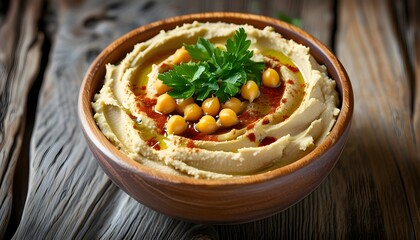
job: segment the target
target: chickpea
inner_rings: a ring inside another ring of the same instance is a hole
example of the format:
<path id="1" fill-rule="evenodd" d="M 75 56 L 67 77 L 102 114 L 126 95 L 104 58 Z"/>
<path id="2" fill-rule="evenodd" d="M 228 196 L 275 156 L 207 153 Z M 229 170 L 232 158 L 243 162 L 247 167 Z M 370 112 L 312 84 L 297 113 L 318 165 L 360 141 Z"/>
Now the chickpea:
<path id="1" fill-rule="evenodd" d="M 188 62 L 191 60 L 191 57 L 188 52 L 184 47 L 177 49 L 173 56 L 172 63 L 176 65 L 181 63 Z"/>
<path id="2" fill-rule="evenodd" d="M 242 107 L 242 103 L 239 99 L 235 97 L 232 97 L 226 101 L 222 106 L 222 108 L 226 108 L 231 109 L 237 114 L 241 111 Z"/>
<path id="3" fill-rule="evenodd" d="M 257 85 L 254 81 L 250 80 L 248 82 L 241 86 L 241 96 L 245 99 L 249 100 L 249 102 L 251 102 L 256 98 L 259 96 L 259 89 Z"/>
<path id="4" fill-rule="evenodd" d="M 186 130 L 187 126 L 187 124 L 184 118 L 178 115 L 172 115 L 168 120 L 166 124 L 167 133 L 170 134 L 180 135 L 181 134 Z"/>
<path id="5" fill-rule="evenodd" d="M 169 91 L 173 89 L 172 88 L 163 83 L 161 80 L 157 79 L 154 84 L 155 89 L 157 94 L 160 95 Z"/>
<path id="6" fill-rule="evenodd" d="M 224 109 L 222 109 L 219 114 L 219 123 L 224 127 L 230 127 L 236 125 L 238 122 L 238 118 L 236 114 L 232 109 L 226 108 Z"/>
<path id="7" fill-rule="evenodd" d="M 195 126 L 196 130 L 198 130 L 198 131 L 206 134 L 210 134 L 214 133 L 217 129 L 218 127 L 215 118 L 209 115 L 204 115 Z"/>
<path id="8" fill-rule="evenodd" d="M 280 82 L 280 77 L 277 71 L 271 68 L 269 68 L 265 70 L 262 75 L 262 81 L 263 85 L 269 87 L 274 88 L 279 86 Z"/>
<path id="9" fill-rule="evenodd" d="M 210 97 L 212 98 L 208 98 L 203 101 L 202 106 L 201 106 L 205 114 L 211 115 L 212 116 L 216 116 L 218 113 L 220 109 L 220 103 L 217 97 Z"/>
<path id="10" fill-rule="evenodd" d="M 175 101 L 169 94 L 165 93 L 164 93 L 157 98 L 157 102 L 155 106 L 155 111 L 165 114 L 168 114 L 172 112 L 176 109 L 176 105 L 177 106 Z"/>
<path id="11" fill-rule="evenodd" d="M 186 106 L 191 104 L 194 103 L 194 100 L 191 96 L 190 98 L 184 99 L 177 99 L 177 104 L 176 111 L 181 114 L 183 115 L 184 114 L 184 110 Z"/>
<path id="12" fill-rule="evenodd" d="M 195 103 L 193 103 L 188 105 L 187 105 L 184 110 L 184 116 L 185 120 L 190 121 L 197 121 L 203 116 L 203 112 L 200 106 Z"/>

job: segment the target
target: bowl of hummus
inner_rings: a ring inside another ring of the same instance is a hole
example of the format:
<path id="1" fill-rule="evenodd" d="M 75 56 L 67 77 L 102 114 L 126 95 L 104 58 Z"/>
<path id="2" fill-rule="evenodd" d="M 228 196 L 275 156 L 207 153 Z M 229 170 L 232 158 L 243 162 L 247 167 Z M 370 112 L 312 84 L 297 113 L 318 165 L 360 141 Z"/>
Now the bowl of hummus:
<path id="1" fill-rule="evenodd" d="M 139 27 L 118 39 L 105 48 L 93 62 L 84 78 L 79 97 L 79 114 L 82 128 L 88 144 L 101 166 L 113 182 L 139 202 L 157 211 L 176 218 L 194 222 L 223 224 L 252 221 L 270 216 L 291 206 L 312 192 L 323 180 L 335 165 L 345 145 L 350 127 L 353 109 L 353 96 L 350 81 L 342 65 L 331 51 L 311 35 L 292 25 L 269 17 L 237 13 L 206 13 L 174 17 Z"/>

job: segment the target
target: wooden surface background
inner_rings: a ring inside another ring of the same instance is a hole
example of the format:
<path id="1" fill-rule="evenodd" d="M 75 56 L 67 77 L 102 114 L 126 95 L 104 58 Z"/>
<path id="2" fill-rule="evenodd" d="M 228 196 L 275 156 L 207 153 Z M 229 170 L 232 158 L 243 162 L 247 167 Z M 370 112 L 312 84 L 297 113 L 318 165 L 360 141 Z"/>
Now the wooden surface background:
<path id="1" fill-rule="evenodd" d="M 135 0 L 129 1 L 103 0 L 26 0 L 0 1 L 0 239 L 267 239 L 304 239 L 308 238 L 339 239 L 420 239 L 420 13 L 420 3 L 415 0 L 398 1 L 364 0 L 301 0 L 297 1 L 251 0 L 220 1 L 216 0 L 193 1 L 189 0 Z M 106 45 L 128 31 L 146 23 L 175 15 L 207 11 L 226 11 L 247 12 L 276 17 L 279 11 L 301 20 L 303 29 L 320 39 L 336 53 L 347 70 L 353 84 L 355 99 L 354 119 L 348 143 L 338 163 L 326 180 L 311 195 L 285 211 L 266 219 L 238 225 L 216 226 L 188 223 L 167 217 L 137 203 L 112 183 L 101 169 L 89 150 L 82 135 L 76 111 L 78 90 L 88 65 Z"/>

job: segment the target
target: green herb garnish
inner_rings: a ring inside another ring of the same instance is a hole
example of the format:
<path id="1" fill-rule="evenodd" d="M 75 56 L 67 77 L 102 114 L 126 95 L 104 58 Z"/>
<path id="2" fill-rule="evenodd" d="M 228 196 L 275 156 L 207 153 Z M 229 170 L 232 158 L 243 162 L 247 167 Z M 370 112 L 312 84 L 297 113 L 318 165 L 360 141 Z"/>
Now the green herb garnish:
<path id="1" fill-rule="evenodd" d="M 253 52 L 247 49 L 251 46 L 251 41 L 247 39 L 247 36 L 243 28 L 239 28 L 232 39 L 228 39 L 225 44 L 226 50 L 222 50 L 216 47 L 206 39 L 200 37 L 196 44 L 184 46 L 194 61 L 174 66 L 174 69 L 161 74 L 157 77 L 166 85 L 173 88 L 168 94 L 174 98 L 185 99 L 194 96 L 195 99 L 201 101 L 212 95 L 217 96 L 222 103 L 240 92 L 241 86 L 249 80 L 253 80 L 260 86 L 262 72 L 265 66 L 264 62 L 255 62 L 251 59 Z"/>

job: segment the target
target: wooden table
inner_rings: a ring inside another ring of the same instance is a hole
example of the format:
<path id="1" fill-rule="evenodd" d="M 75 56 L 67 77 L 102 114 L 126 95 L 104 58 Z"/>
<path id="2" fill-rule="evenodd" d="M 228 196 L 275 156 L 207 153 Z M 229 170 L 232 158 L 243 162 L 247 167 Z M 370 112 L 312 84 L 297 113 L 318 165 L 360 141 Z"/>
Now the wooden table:
<path id="1" fill-rule="evenodd" d="M 0 238 L 31 239 L 200 239 L 301 239 L 305 238 L 346 239 L 372 238 L 379 239 L 420 239 L 420 19 L 420 4 L 417 0 L 397 1 L 346 1 L 342 0 L 306 1 L 242 0 L 228 1 L 208 0 L 202 1 L 182 0 L 172 1 L 142 0 L 122 1 L 17 0 L 0 2 Z M 335 52 L 347 70 L 353 84 L 355 99 L 354 119 L 348 143 L 339 161 L 327 179 L 308 197 L 285 211 L 263 220 L 236 225 L 213 226 L 183 222 L 160 214 L 136 202 L 112 183 L 101 169 L 86 145 L 77 116 L 77 96 L 82 79 L 90 63 L 106 45 L 131 29 L 150 22 L 175 15 L 206 11 L 228 11 L 247 12 L 276 17 L 279 11 L 301 20 L 303 29 L 317 37 Z"/>

